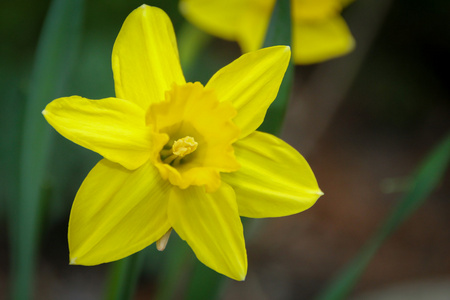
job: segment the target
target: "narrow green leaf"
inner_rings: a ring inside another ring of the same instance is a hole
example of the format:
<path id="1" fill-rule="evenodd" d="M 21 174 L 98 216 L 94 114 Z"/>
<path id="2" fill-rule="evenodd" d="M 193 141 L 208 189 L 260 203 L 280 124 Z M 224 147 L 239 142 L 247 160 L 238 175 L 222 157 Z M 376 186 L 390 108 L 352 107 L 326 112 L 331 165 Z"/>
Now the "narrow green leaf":
<path id="1" fill-rule="evenodd" d="M 141 272 L 146 252 L 147 251 L 143 250 L 133 255 L 116 262 L 112 263 L 110 267 L 110 274 L 106 297 L 107 300 L 122 300 L 133 299 L 139 276 Z"/>
<path id="2" fill-rule="evenodd" d="M 428 155 L 411 180 L 411 187 L 404 195 L 380 228 L 359 253 L 336 278 L 330 285 L 318 298 L 321 300 L 331 300 L 346 299 L 371 260 L 386 239 L 416 210 L 422 205 L 441 180 L 448 166 L 450 159 L 450 134 Z"/>
<path id="3" fill-rule="evenodd" d="M 269 25 L 263 45 L 263 47 L 268 47 L 278 45 L 291 45 L 291 25 L 290 0 L 277 0 L 274 7 Z"/>
<path id="4" fill-rule="evenodd" d="M 18 168 L 19 162 L 19 155 L 18 151 L 21 141 L 24 105 L 24 97 L 19 90 L 20 75 L 22 72 L 18 71 L 19 67 L 15 61 L 11 62 L 10 56 L 0 59 L 0 93 L 2 96 L 2 109 L 0 112 L 0 130 L 2 133 L 0 140 L 0 170 L 0 220 L 6 215 L 6 219 L 11 223 L 17 214 L 15 203 L 19 193 L 18 182 L 19 172 Z M 8 230 L 11 237 L 15 235 L 14 226 L 9 226 Z"/>
<path id="5" fill-rule="evenodd" d="M 222 291 L 222 287 L 224 287 L 226 283 L 224 276 L 216 272 L 211 269 L 200 263 L 197 263 L 194 269 L 192 274 L 190 284 L 187 293 L 186 300 L 209 300 L 218 299 Z"/>
<path id="6" fill-rule="evenodd" d="M 286 110 L 289 100 L 294 74 L 294 67 L 292 59 L 291 60 L 281 85 L 276 99 L 268 109 L 265 120 L 258 130 L 270 133 L 278 136 L 281 132 L 284 120 Z M 278 0 L 275 5 L 274 9 L 264 43 L 264 47 L 279 45 L 291 45 L 291 29 L 290 0 Z"/>
<path id="7" fill-rule="evenodd" d="M 80 41 L 83 6 L 83 0 L 53 0 L 44 24 L 38 46 L 25 106 L 19 173 L 19 196 L 17 200 L 15 210 L 17 214 L 11 219 L 14 235 L 11 239 L 13 261 L 11 266 L 12 270 L 12 289 L 11 294 L 13 299 L 31 299 L 39 230 L 39 215 L 41 191 L 45 175 L 49 152 L 50 130 L 41 113 L 46 104 L 61 94 L 68 80 L 74 65 L 77 47 Z"/>
<path id="8" fill-rule="evenodd" d="M 202 51 L 209 42 L 211 41 L 212 37 L 199 29 L 188 22 L 185 22 L 177 34 L 178 42 L 178 46 L 180 58 L 180 62 L 183 68 L 183 71 L 186 78 L 192 77 L 193 70 L 192 69 L 195 63 L 199 57 Z"/>
<path id="9" fill-rule="evenodd" d="M 186 276 L 192 268 L 196 259 L 186 242 L 184 241 L 173 231 L 168 244 L 164 252 L 164 269 L 161 270 L 158 282 L 158 290 L 155 299 L 160 300 L 168 300 L 180 298 L 178 294 L 183 287 Z"/>

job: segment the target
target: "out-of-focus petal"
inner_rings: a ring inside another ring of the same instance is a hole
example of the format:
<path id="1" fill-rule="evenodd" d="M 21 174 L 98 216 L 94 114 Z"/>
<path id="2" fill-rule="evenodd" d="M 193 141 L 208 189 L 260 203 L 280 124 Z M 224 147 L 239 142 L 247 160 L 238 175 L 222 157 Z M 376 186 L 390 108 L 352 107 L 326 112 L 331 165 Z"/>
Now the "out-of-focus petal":
<path id="1" fill-rule="evenodd" d="M 181 12 L 188 21 L 208 33 L 221 38 L 229 40 L 235 40 L 240 29 L 238 25 L 242 16 L 246 1 L 242 0 L 229 0 L 225 1 L 207 0 L 180 0 L 179 7 Z"/>
<path id="2" fill-rule="evenodd" d="M 113 162 L 103 159 L 94 167 L 84 181 L 78 192 L 71 211 L 68 236 L 71 264 L 90 265 L 95 265 L 120 259 L 141 250 L 161 238 L 170 228 L 167 216 L 167 199 L 171 186 L 168 182 L 161 179 L 157 170 L 150 162 L 133 171 L 130 171 Z"/>
<path id="3" fill-rule="evenodd" d="M 296 64 L 311 64 L 316 63 L 343 55 L 348 53 L 354 49 L 355 42 L 351 33 L 344 19 L 340 16 L 336 16 L 331 18 L 325 19 L 319 22 L 295 22 L 293 30 L 293 59 Z"/>
<path id="4" fill-rule="evenodd" d="M 276 217 L 290 215 L 306 210 L 314 204 L 319 197 L 323 194 L 319 188 L 313 173 L 305 159 L 293 148 L 275 136 L 260 132 L 255 132 L 234 144 L 235 153 L 238 160 L 241 164 L 241 169 L 235 172 L 222 174 L 223 181 L 231 185 L 235 191 L 240 215 L 253 218 Z"/>
<path id="5" fill-rule="evenodd" d="M 263 45 L 264 41 L 270 21 L 275 1 L 273 0 L 246 0 L 243 9 L 243 15 L 239 21 L 239 29 L 236 38 L 244 53 L 260 49 Z"/>
<path id="6" fill-rule="evenodd" d="M 342 9 L 342 5 L 341 0 L 296 0 L 292 1 L 292 5 L 291 9 L 293 18 L 295 20 L 309 21 L 311 22 L 318 21 L 329 18 L 335 16 L 340 13 Z"/>

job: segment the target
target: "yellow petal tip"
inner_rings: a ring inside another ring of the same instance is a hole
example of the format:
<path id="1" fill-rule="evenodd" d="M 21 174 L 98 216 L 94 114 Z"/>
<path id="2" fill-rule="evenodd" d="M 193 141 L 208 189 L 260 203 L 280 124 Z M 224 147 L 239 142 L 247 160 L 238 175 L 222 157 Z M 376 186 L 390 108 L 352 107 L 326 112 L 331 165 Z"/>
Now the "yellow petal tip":
<path id="1" fill-rule="evenodd" d="M 276 49 L 281 51 L 286 52 L 290 54 L 291 52 L 291 47 L 288 45 L 275 45 L 277 46 L 272 46 L 267 48 L 271 48 L 275 50 Z"/>

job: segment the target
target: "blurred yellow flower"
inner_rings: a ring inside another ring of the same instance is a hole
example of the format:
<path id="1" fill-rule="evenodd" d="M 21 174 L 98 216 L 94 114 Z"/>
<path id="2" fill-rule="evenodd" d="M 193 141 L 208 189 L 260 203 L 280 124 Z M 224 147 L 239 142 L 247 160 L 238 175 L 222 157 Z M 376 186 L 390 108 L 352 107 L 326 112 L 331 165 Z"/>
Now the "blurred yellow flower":
<path id="1" fill-rule="evenodd" d="M 354 49 L 354 40 L 345 21 L 340 15 L 343 6 L 347 4 L 350 0 L 291 0 L 293 60 L 297 64 L 310 64 L 320 62 L 346 54 Z M 248 52 L 256 50 L 262 47 L 271 16 L 276 0 L 180 0 L 180 11 L 193 24 L 213 35 L 229 40 L 237 41 L 240 45 L 243 52 Z"/>
<path id="2" fill-rule="evenodd" d="M 189 244 L 200 261 L 218 272 L 237 280 L 244 280 L 247 270 L 247 258 L 240 216 L 257 218 L 283 216 L 297 213 L 310 207 L 322 193 L 308 164 L 298 152 L 276 137 L 254 130 L 262 123 L 266 110 L 276 95 L 290 58 L 290 47 L 280 46 L 268 48 L 246 54 L 217 72 L 204 87 L 201 83 L 186 83 L 180 66 L 175 37 L 170 19 L 162 10 L 144 5 L 132 12 L 126 19 L 114 45 L 112 59 L 116 97 L 97 100 L 91 100 L 77 96 L 59 98 L 49 103 L 43 113 L 47 121 L 62 135 L 80 145 L 97 152 L 104 157 L 90 172 L 79 189 L 72 207 L 68 234 L 71 264 L 93 265 L 117 260 L 132 254 L 155 242 L 159 250 L 163 250 L 172 229 Z"/>

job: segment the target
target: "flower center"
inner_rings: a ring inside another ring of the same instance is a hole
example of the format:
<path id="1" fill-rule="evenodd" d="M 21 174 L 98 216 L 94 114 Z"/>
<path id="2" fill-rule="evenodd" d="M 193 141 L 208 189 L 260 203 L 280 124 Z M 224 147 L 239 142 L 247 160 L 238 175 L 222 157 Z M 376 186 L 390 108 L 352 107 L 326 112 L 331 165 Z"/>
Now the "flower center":
<path id="1" fill-rule="evenodd" d="M 218 100 L 214 90 L 203 87 L 199 82 L 180 85 L 173 85 L 172 89 L 166 92 L 164 101 L 158 102 L 151 105 L 147 113 L 147 124 L 154 132 L 155 139 L 153 145 L 151 158 L 154 164 L 158 169 L 162 178 L 184 190 L 192 185 L 197 186 L 204 186 L 207 192 L 214 192 L 221 186 L 221 172 L 233 172 L 241 168 L 235 157 L 232 144 L 239 138 L 240 130 L 232 121 L 236 114 L 236 110 L 230 102 Z"/>
<path id="2" fill-rule="evenodd" d="M 163 163 L 170 164 L 174 166 L 178 166 L 182 158 L 189 154 L 193 152 L 197 149 L 198 144 L 192 136 L 187 136 L 176 140 L 173 144 L 172 148 L 169 150 L 162 150 L 162 156 L 167 156 L 163 159 Z"/>

